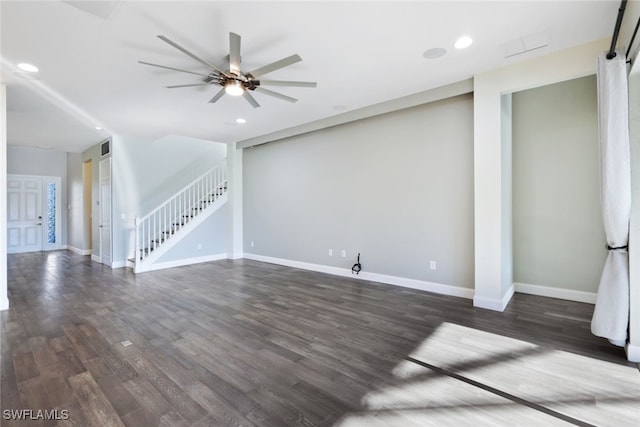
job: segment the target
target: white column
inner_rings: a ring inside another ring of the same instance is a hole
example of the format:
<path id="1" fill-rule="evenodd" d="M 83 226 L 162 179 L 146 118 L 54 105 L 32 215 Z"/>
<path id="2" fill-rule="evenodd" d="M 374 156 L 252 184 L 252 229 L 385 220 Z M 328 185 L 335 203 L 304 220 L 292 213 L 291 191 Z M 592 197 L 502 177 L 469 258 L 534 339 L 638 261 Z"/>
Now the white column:
<path id="1" fill-rule="evenodd" d="M 243 207 L 242 174 L 243 150 L 237 147 L 235 142 L 227 145 L 227 160 L 228 194 L 228 218 L 229 222 L 228 233 L 228 246 L 227 255 L 229 259 L 239 259 L 243 257 Z"/>
<path id="2" fill-rule="evenodd" d="M 475 289 L 474 306 L 500 311 L 506 307 L 513 293 L 511 217 L 511 114 L 509 93 L 594 74 L 597 55 L 608 48 L 607 39 L 598 41 L 486 72 L 474 76 L 474 157 L 475 271 Z"/>
<path id="3" fill-rule="evenodd" d="M 630 223 L 629 250 L 630 284 L 629 341 L 626 347 L 628 360 L 634 362 L 640 362 L 640 65 L 634 64 L 633 68 L 629 77 L 629 117 L 631 152 L 632 198 L 632 205 Z"/>
<path id="4" fill-rule="evenodd" d="M 6 216 L 7 208 L 6 200 L 7 194 L 7 142 L 6 99 L 6 85 L 0 83 L 0 310 L 7 310 L 9 306 L 7 287 L 7 220 Z"/>
<path id="5" fill-rule="evenodd" d="M 503 99 L 501 92 L 492 85 L 491 79 L 476 79 L 474 89 L 474 174 L 475 250 L 475 287 L 474 306 L 503 312 L 513 293 L 512 280 L 511 227 L 511 199 L 510 195 L 511 181 L 511 140 L 510 131 L 511 110 L 510 95 Z M 503 125 L 503 119 L 509 122 Z"/>

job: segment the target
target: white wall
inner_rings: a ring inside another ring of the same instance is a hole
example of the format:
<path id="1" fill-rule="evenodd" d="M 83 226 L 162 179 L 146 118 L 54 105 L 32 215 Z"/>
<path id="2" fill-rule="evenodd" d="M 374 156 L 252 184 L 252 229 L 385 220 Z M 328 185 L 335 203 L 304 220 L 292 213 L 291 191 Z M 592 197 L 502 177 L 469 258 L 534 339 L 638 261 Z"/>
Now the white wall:
<path id="1" fill-rule="evenodd" d="M 0 83 L 0 187 L 2 190 L 0 192 L 0 311 L 9 309 L 9 305 L 7 283 L 7 238 L 6 240 L 7 228 L 6 216 L 7 208 L 6 202 L 7 192 L 5 189 L 7 188 L 7 148 L 6 93 L 6 85 Z"/>
<path id="2" fill-rule="evenodd" d="M 630 315 L 629 342 L 626 349 L 628 360 L 640 363 L 640 217 L 640 87 L 640 67 L 637 63 L 640 46 L 640 37 L 636 37 L 634 45 L 629 56 L 633 59 L 629 82 L 630 131 L 631 151 L 632 189 L 632 208 L 630 226 L 629 258 L 630 264 Z M 620 33 L 619 44 L 628 43 L 635 28 L 636 23 L 640 14 L 640 2 L 636 0 L 628 1 Z"/>
<path id="3" fill-rule="evenodd" d="M 61 245 L 67 245 L 68 206 L 67 199 L 67 153 L 61 151 L 9 145 L 7 148 L 7 173 L 11 174 L 61 177 L 61 211 L 59 216 L 61 223 Z"/>
<path id="4" fill-rule="evenodd" d="M 594 75 L 519 92 L 513 93 L 513 166 L 514 266 L 515 282 L 572 291 L 588 292 L 594 301 L 607 252 L 600 203 L 599 166 L 596 79 Z"/>
<path id="5" fill-rule="evenodd" d="M 502 219 L 501 228 L 502 273 L 501 282 L 502 286 L 501 293 L 508 296 L 513 293 L 513 231 L 513 217 L 512 213 L 513 187 L 513 176 L 512 153 L 513 132 L 512 119 L 513 113 L 512 109 L 513 103 L 512 95 L 510 93 L 501 95 L 501 162 L 502 166 L 501 183 L 502 204 L 501 215 Z"/>
<path id="6" fill-rule="evenodd" d="M 629 79 L 629 103 L 630 125 L 631 159 L 632 185 L 632 208 L 630 224 L 629 260 L 630 266 L 630 314 L 629 343 L 627 347 L 627 356 L 630 361 L 640 362 L 640 65 L 635 61 Z"/>
<path id="7" fill-rule="evenodd" d="M 251 254 L 318 265 L 350 269 L 360 251 L 363 271 L 468 289 L 473 286 L 473 180 L 472 122 L 473 96 L 468 94 L 288 138 L 277 142 L 245 149 L 243 155 L 244 250 Z M 437 270 L 429 270 L 430 259 L 437 262 Z M 341 249 L 346 249 L 347 258 L 341 256 Z M 328 249 L 333 249 L 333 256 L 328 255 Z"/>

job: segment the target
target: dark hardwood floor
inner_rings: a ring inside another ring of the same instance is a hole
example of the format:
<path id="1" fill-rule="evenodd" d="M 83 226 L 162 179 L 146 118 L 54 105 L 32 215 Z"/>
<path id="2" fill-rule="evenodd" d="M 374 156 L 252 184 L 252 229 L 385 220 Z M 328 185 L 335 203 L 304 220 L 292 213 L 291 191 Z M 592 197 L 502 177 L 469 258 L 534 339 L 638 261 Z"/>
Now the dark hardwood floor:
<path id="1" fill-rule="evenodd" d="M 503 314 L 475 308 L 467 300 L 245 260 L 216 262 L 135 275 L 126 269 L 113 270 L 66 251 L 8 256 L 10 310 L 1 313 L 1 426 L 320 426 L 567 425 L 640 426 L 640 373 L 637 366 L 627 362 L 623 351 L 589 334 L 591 305 L 517 294 Z M 37 419 L 37 410 L 48 410 L 64 420 Z M 32 409 L 28 420 L 10 420 L 18 414 L 20 409 Z"/>

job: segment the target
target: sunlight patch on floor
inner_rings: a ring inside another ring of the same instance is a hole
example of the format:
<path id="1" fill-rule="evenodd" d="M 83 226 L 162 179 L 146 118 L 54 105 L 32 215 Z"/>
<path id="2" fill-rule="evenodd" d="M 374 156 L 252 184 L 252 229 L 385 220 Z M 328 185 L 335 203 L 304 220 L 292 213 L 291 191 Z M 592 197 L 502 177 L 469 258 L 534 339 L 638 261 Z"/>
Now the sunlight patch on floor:
<path id="1" fill-rule="evenodd" d="M 381 425 L 388 426 L 495 425 L 569 425 L 559 417 L 567 417 L 576 421 L 596 425 L 637 426 L 640 419 L 640 374 L 633 367 L 606 362 L 566 352 L 545 348 L 527 342 L 450 323 L 444 323 L 408 356 L 440 370 L 434 370 L 407 360 L 401 361 L 392 371 L 399 383 L 367 393 L 362 399 L 362 412 L 348 414 L 336 423 L 336 427 L 369 426 Z M 528 404 L 518 403 L 518 399 L 525 399 Z"/>

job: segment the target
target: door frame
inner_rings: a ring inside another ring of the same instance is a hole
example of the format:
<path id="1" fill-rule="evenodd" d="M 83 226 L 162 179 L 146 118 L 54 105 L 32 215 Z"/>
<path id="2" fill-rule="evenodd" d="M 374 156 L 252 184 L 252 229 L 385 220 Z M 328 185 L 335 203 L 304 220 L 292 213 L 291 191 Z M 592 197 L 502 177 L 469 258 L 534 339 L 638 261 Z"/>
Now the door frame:
<path id="1" fill-rule="evenodd" d="M 61 242 L 62 236 L 62 208 L 61 197 L 62 199 L 61 177 L 53 176 L 32 175 L 18 174 L 7 174 L 7 182 L 13 177 L 25 179 L 40 180 L 41 204 L 41 219 L 40 217 L 41 225 L 40 247 L 37 251 L 45 251 L 58 250 L 64 248 Z M 50 182 L 56 184 L 55 219 L 56 230 L 55 228 L 56 243 L 47 243 L 48 217 L 47 215 L 48 211 L 47 186 Z M 7 228 L 9 226 L 7 218 Z"/>

